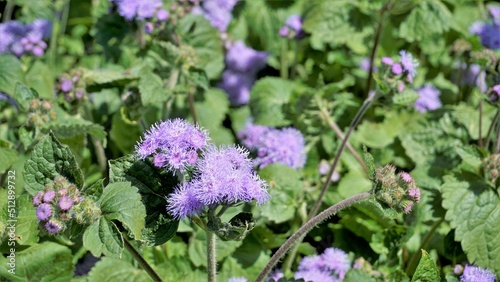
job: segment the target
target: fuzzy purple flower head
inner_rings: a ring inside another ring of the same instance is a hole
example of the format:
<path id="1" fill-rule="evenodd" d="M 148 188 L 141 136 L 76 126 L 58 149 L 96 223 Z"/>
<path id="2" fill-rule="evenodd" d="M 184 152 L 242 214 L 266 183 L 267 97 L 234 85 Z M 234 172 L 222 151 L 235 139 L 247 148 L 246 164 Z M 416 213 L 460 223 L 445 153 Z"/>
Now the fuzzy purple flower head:
<path id="1" fill-rule="evenodd" d="M 254 74 L 265 66 L 268 55 L 264 52 L 257 51 L 251 48 L 246 46 L 242 41 L 236 41 L 231 47 L 227 53 L 225 59 L 227 68 L 231 70 L 240 72 L 248 74 Z"/>
<path id="2" fill-rule="evenodd" d="M 194 14 L 201 14 L 210 22 L 212 26 L 218 29 L 219 31 L 224 32 L 226 31 L 232 19 L 232 15 L 231 13 L 238 0 L 204 0 L 202 6 L 203 7 L 195 7 L 192 12 Z"/>
<path id="3" fill-rule="evenodd" d="M 52 220 L 49 220 L 45 225 L 45 226 L 47 230 L 50 234 L 55 234 L 61 231 L 62 227 L 60 223 L 56 221 Z"/>
<path id="4" fill-rule="evenodd" d="M 130 21 L 134 19 L 141 20 L 151 18 L 154 16 L 157 9 L 162 6 L 162 0 L 139 0 L 141 1 L 133 0 L 109 0 L 115 3 L 118 7 L 118 12 L 121 16 Z"/>
<path id="5" fill-rule="evenodd" d="M 44 192 L 40 191 L 34 196 L 36 197 L 34 197 L 32 202 L 34 206 L 38 206 L 42 203 Z"/>
<path id="6" fill-rule="evenodd" d="M 474 266 L 466 265 L 464 269 L 463 274 L 460 278 L 460 282 L 494 282 L 496 278 L 496 275 L 491 272 L 490 270 L 481 268 L 476 266 Z"/>
<path id="7" fill-rule="evenodd" d="M 46 191 L 43 197 L 43 201 L 46 203 L 51 203 L 53 200 L 56 194 L 55 191 L 51 190 L 47 191 Z"/>
<path id="8" fill-rule="evenodd" d="M 235 106 L 244 105 L 248 103 L 250 99 L 250 91 L 253 84 L 255 80 L 254 76 L 243 73 L 238 72 L 227 69 L 223 72 L 221 81 L 217 86 L 227 93 L 231 105 Z"/>
<path id="9" fill-rule="evenodd" d="M 50 38 L 51 28 L 51 24 L 48 20 L 38 19 L 33 22 L 26 25 L 16 21 L 10 21 L 6 23 L 0 24 L 0 43 L 0 54 L 5 53 L 11 53 L 19 57 L 25 54 L 30 53 L 36 56 L 42 56 L 48 45 L 43 40 Z"/>
<path id="10" fill-rule="evenodd" d="M 179 118 L 177 119 L 169 120 L 155 125 L 145 134 L 144 138 L 136 147 L 136 152 L 139 158 L 144 159 L 149 156 L 153 156 L 155 165 L 159 167 L 164 167 L 173 172 L 177 170 L 184 171 L 186 167 L 195 163 L 197 159 L 197 151 L 202 149 L 206 146 L 209 139 L 208 133 L 197 126 L 193 126 L 188 122 Z"/>
<path id="11" fill-rule="evenodd" d="M 416 69 L 419 64 L 417 60 L 413 58 L 412 54 L 408 53 L 404 50 L 400 51 L 400 62 L 402 66 L 404 71 L 407 72 L 407 78 L 410 83 L 413 82 L 413 78 L 415 77 L 417 73 L 417 69 Z"/>
<path id="12" fill-rule="evenodd" d="M 305 148 L 305 140 L 301 132 L 293 128 L 276 129 L 270 128 L 267 130 L 261 130 L 261 134 L 259 137 L 259 132 L 252 132 L 255 128 L 249 127 L 249 128 L 238 134 L 246 139 L 241 140 L 251 150 L 257 151 L 256 164 L 261 168 L 274 163 L 280 163 L 296 169 L 302 168 L 305 164 L 306 160 Z"/>
<path id="13" fill-rule="evenodd" d="M 340 249 L 334 248 L 328 248 L 320 255 L 316 255 L 304 257 L 299 264 L 298 270 L 295 274 L 295 279 L 303 278 L 307 281 L 342 281 L 344 278 L 347 272 L 351 267 L 351 263 L 346 253 Z"/>
<path id="14" fill-rule="evenodd" d="M 233 146 L 218 148 L 212 145 L 207 148 L 195 166 L 194 177 L 188 182 L 184 183 L 177 187 L 168 200 L 167 210 L 176 218 L 181 218 L 198 214 L 204 207 L 209 205 L 230 204 L 242 201 L 247 202 L 255 200 L 260 204 L 266 202 L 269 197 L 265 181 L 261 180 L 252 169 L 253 165 L 250 159 L 248 159 L 248 152 L 241 148 Z"/>
<path id="15" fill-rule="evenodd" d="M 279 30 L 279 35 L 283 37 L 287 37 L 292 36 L 299 39 L 303 37 L 304 36 L 304 32 L 302 28 L 302 20 L 300 16 L 295 14 L 294 15 L 290 15 L 287 19 L 284 26 Z"/>
<path id="16" fill-rule="evenodd" d="M 439 99 L 440 91 L 430 84 L 427 84 L 417 90 L 419 97 L 415 102 L 414 105 L 417 110 L 422 113 L 426 112 L 429 110 L 434 110 L 439 108 L 443 105 Z"/>
<path id="17" fill-rule="evenodd" d="M 59 198 L 58 204 L 60 209 L 64 211 L 70 210 L 73 205 L 73 201 L 70 197 L 66 196 L 63 196 Z"/>
<path id="18" fill-rule="evenodd" d="M 37 218 L 42 221 L 44 221 L 50 218 L 52 214 L 52 209 L 50 205 L 45 203 L 38 206 L 36 212 Z"/>

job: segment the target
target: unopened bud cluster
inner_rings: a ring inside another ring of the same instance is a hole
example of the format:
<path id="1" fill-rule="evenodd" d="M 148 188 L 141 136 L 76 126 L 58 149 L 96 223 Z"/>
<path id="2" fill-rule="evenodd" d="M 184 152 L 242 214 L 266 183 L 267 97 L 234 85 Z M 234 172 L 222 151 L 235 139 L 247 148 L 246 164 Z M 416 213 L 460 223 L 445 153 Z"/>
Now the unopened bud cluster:
<path id="1" fill-rule="evenodd" d="M 75 219 L 80 224 L 87 224 L 91 222 L 92 216 L 87 215 L 84 207 L 83 207 L 88 200 L 84 199 L 75 185 L 69 182 L 65 177 L 59 175 L 55 177 L 54 182 L 46 184 L 43 191 L 39 191 L 34 197 L 32 202 L 36 209 L 36 215 L 39 221 L 40 228 L 46 231 L 50 234 L 57 234 L 63 232 L 68 226 L 70 220 Z M 91 211 L 90 210 L 86 212 L 95 212 L 95 210 Z"/>
<path id="2" fill-rule="evenodd" d="M 70 73 L 64 74 L 60 77 L 57 86 L 58 90 L 64 97 L 67 102 L 72 102 L 76 100 L 81 100 L 85 98 L 86 91 L 85 89 L 86 85 L 83 79 L 81 79 L 83 74 L 81 70 L 72 70 Z"/>
<path id="3" fill-rule="evenodd" d="M 492 183 L 497 188 L 499 183 L 498 183 L 500 168 L 500 154 L 495 154 L 488 157 L 483 160 L 483 165 L 484 175 L 487 181 Z"/>
<path id="4" fill-rule="evenodd" d="M 382 65 L 382 72 L 385 76 L 383 78 L 387 85 L 388 89 L 393 89 L 400 93 L 404 91 L 406 83 L 412 83 L 417 73 L 417 68 L 419 64 L 418 60 L 414 59 L 411 53 L 401 49 L 399 59 L 395 60 L 389 57 L 384 57 L 381 59 Z"/>
<path id="5" fill-rule="evenodd" d="M 28 126 L 39 127 L 43 126 L 46 123 L 57 119 L 57 114 L 54 110 L 52 104 L 48 101 L 36 98 L 31 100 L 28 110 L 28 115 L 27 124 Z"/>
<path id="6" fill-rule="evenodd" d="M 387 165 L 376 169 L 374 176 L 375 186 L 375 196 L 380 202 L 400 212 L 403 212 L 407 214 L 411 211 L 414 204 L 420 202 L 420 191 L 410 174 L 406 172 L 396 173 L 396 168 L 391 165 Z"/>

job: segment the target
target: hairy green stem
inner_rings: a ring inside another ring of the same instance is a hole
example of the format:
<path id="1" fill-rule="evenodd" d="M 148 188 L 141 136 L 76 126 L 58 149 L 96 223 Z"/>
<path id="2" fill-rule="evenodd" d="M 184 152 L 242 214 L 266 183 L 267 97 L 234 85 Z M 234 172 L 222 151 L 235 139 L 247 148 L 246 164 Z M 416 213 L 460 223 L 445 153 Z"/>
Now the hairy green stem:
<path id="1" fill-rule="evenodd" d="M 206 228 L 207 242 L 207 271 L 208 277 L 207 281 L 212 282 L 216 282 L 216 274 L 217 268 L 216 270 L 217 265 L 216 258 L 216 237 L 215 233 L 210 231 Z"/>
<path id="2" fill-rule="evenodd" d="M 13 0 L 9 0 L 11 1 L 7 1 L 4 11 L 3 16 L 3 23 L 5 23 L 11 20 L 13 10 L 15 5 L 15 1 Z"/>
<path id="3" fill-rule="evenodd" d="M 152 279 L 153 281 L 157 282 L 161 282 L 163 281 L 160 277 L 144 258 L 142 256 L 132 245 L 128 240 L 125 235 L 123 236 L 124 240 L 124 246 L 131 254 L 134 258 L 139 264 L 148 274 Z"/>
<path id="4" fill-rule="evenodd" d="M 289 43 L 287 39 L 286 38 L 282 44 L 281 56 L 280 71 L 280 77 L 284 79 L 288 79 L 288 43 Z"/>
<path id="5" fill-rule="evenodd" d="M 413 255 L 408 264 L 405 271 L 408 276 L 411 276 L 415 270 L 418 264 L 419 260 L 421 256 L 421 251 L 419 250 L 425 249 L 426 246 L 437 229 L 441 224 L 444 220 L 444 218 L 439 219 L 441 220 L 436 221 L 433 225 L 431 229 L 425 236 L 420 246 L 417 250 Z"/>
<path id="6" fill-rule="evenodd" d="M 271 271 L 272 269 L 281 258 L 290 248 L 293 244 L 300 240 L 317 225 L 329 217 L 337 213 L 341 210 L 350 206 L 356 203 L 369 199 L 372 195 L 370 191 L 357 194 L 342 201 L 330 207 L 308 221 L 283 244 L 271 258 L 262 271 L 261 271 L 256 280 L 258 282 L 263 281 Z"/>
<path id="7" fill-rule="evenodd" d="M 189 106 L 190 112 L 192 116 L 194 124 L 197 124 L 198 122 L 197 116 L 195 108 L 194 97 L 193 93 L 195 90 L 190 89 L 188 92 L 188 96 Z M 194 85 L 192 88 L 196 89 L 195 88 Z"/>
<path id="8" fill-rule="evenodd" d="M 380 16 L 375 33 L 374 43 L 371 50 L 370 57 L 370 63 L 368 75 L 365 87 L 365 93 L 364 97 L 368 97 L 371 86 L 372 78 L 374 67 L 374 61 L 376 54 L 377 49 L 378 47 L 383 26 L 383 16 L 390 2 L 389 0 L 380 11 Z"/>
<path id="9" fill-rule="evenodd" d="M 487 134 L 487 138 L 485 144 L 485 149 L 487 149 L 489 148 L 489 144 L 491 139 L 490 137 L 493 130 L 493 128 L 495 128 L 497 123 L 499 123 L 500 113 L 500 108 L 499 106 L 496 113 L 488 130 Z"/>
<path id="10" fill-rule="evenodd" d="M 308 218 L 310 219 L 316 215 L 321 205 L 322 201 L 327 189 L 330 185 L 332 176 L 340 159 L 342 153 L 352 132 L 356 126 L 360 121 L 362 117 L 366 111 L 371 105 L 373 101 L 375 101 L 378 96 L 377 94 L 373 94 L 368 96 L 352 121 L 350 126 L 344 137 L 335 157 L 333 162 L 327 175 L 327 178 L 322 187 L 318 198 L 310 212 Z"/>
<path id="11" fill-rule="evenodd" d="M 479 102 L 479 133 L 478 146 L 481 148 L 483 148 L 482 129 L 482 125 L 483 113 L 483 102 L 482 98 Z"/>

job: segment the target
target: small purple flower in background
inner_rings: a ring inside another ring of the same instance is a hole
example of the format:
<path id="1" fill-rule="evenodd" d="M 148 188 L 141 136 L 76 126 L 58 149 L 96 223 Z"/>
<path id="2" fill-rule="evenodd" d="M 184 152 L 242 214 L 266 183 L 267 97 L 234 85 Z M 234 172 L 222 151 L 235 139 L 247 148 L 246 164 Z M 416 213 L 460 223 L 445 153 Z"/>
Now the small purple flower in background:
<path id="1" fill-rule="evenodd" d="M 490 17 L 491 17 L 495 24 L 500 25 L 500 6 L 494 5 L 487 5 L 488 13 L 489 11 Z"/>
<path id="2" fill-rule="evenodd" d="M 192 125 L 186 121 L 181 119 L 174 119 L 154 125 L 145 135 L 143 140 L 136 147 L 136 151 L 140 159 L 144 159 L 149 156 L 154 155 L 154 164 L 160 167 L 164 167 L 173 172 L 177 170 L 184 171 L 188 165 L 192 165 L 197 160 L 197 151 L 202 149 L 206 146 L 209 139 L 207 132 L 196 126 Z"/>
<path id="3" fill-rule="evenodd" d="M 10 21 L 6 23 L 0 24 L 0 38 L 3 38 L 0 42 L 0 54 L 5 53 L 11 53 L 19 57 L 27 53 L 30 53 L 36 56 L 40 56 L 44 54 L 47 44 L 42 40 L 46 40 L 50 37 L 51 29 L 51 24 L 48 20 L 38 19 L 30 24 L 25 25 L 16 21 Z"/>
<path id="4" fill-rule="evenodd" d="M 417 90 L 419 97 L 414 104 L 415 107 L 419 112 L 424 113 L 430 110 L 434 110 L 439 108 L 443 105 L 439 99 L 440 91 L 430 84 L 427 84 Z"/>
<path id="5" fill-rule="evenodd" d="M 224 90 L 228 95 L 231 105 L 236 106 L 247 104 L 250 98 L 250 90 L 256 78 L 256 73 L 266 65 L 267 57 L 267 53 L 258 51 L 248 47 L 241 41 L 235 41 L 227 52 L 225 60 L 226 64 L 226 69 L 223 73 L 221 82 L 219 83 L 218 87 Z"/>
<path id="6" fill-rule="evenodd" d="M 329 171 L 331 166 L 330 165 L 327 161 L 323 160 L 322 160 L 319 165 L 318 167 L 318 171 L 320 174 L 321 175 L 326 175 Z M 331 182 L 336 182 L 340 179 L 340 175 L 338 171 L 336 170 L 332 173 Z"/>
<path id="7" fill-rule="evenodd" d="M 250 91 L 255 79 L 252 75 L 247 74 L 234 71 L 228 69 L 223 72 L 221 81 L 218 85 L 218 87 L 225 91 L 228 95 L 229 100 L 232 105 L 236 106 L 240 105 L 244 105 L 248 103 L 250 99 Z"/>
<path id="8" fill-rule="evenodd" d="M 411 211 L 413 207 L 414 203 L 415 202 L 409 201 L 403 204 L 404 206 L 404 210 L 402 211 L 406 214 L 409 214 Z"/>
<path id="9" fill-rule="evenodd" d="M 344 278 L 347 272 L 351 267 L 351 263 L 347 254 L 343 250 L 335 248 L 326 248 L 322 255 L 305 256 L 298 265 L 298 270 L 295 274 L 295 279 L 299 279 L 302 278 L 307 281 L 342 281 Z"/>
<path id="10" fill-rule="evenodd" d="M 421 194 L 420 189 L 416 188 L 412 188 L 407 191 L 408 195 L 414 199 L 415 201 L 415 202 L 419 203 L 421 198 Z"/>
<path id="11" fill-rule="evenodd" d="M 34 206 L 37 206 L 41 204 L 42 202 L 43 197 L 44 193 L 41 191 L 39 191 L 35 196 L 33 199 L 33 202 L 32 202 Z"/>
<path id="12" fill-rule="evenodd" d="M 54 220 L 49 220 L 45 225 L 46 228 L 49 233 L 54 234 L 58 233 L 62 228 L 61 224 Z"/>
<path id="13" fill-rule="evenodd" d="M 475 266 L 466 265 L 464 269 L 463 274 L 460 278 L 460 282 L 494 282 L 496 278 L 496 275 L 489 270 L 485 269 Z"/>
<path id="14" fill-rule="evenodd" d="M 496 85 L 491 88 L 491 91 L 493 95 L 490 99 L 490 101 L 498 101 L 496 100 L 500 99 L 500 84 Z"/>
<path id="15" fill-rule="evenodd" d="M 302 28 L 302 20 L 300 16 L 298 15 L 290 15 L 287 19 L 284 26 L 279 30 L 279 35 L 283 37 L 293 37 L 299 39 L 303 37 L 304 36 L 304 32 Z"/>
<path id="16" fill-rule="evenodd" d="M 61 83 L 61 89 L 62 91 L 67 93 L 71 91 L 73 88 L 73 83 L 72 81 L 67 79 L 63 79 L 63 81 Z"/>
<path id="17" fill-rule="evenodd" d="M 391 66 L 394 64 L 394 60 L 392 58 L 388 57 L 382 57 L 381 60 L 382 63 L 386 65 Z"/>
<path id="18" fill-rule="evenodd" d="M 280 279 L 284 277 L 285 277 L 283 271 L 277 269 L 273 271 L 268 275 L 266 282 L 276 282 Z"/>
<path id="19" fill-rule="evenodd" d="M 299 271 L 294 274 L 294 278 L 297 279 L 303 279 L 304 281 L 313 282 L 336 282 L 337 280 L 330 276 L 331 275 L 327 272 L 321 271 L 312 270 L 314 271 L 307 270 L 303 271 Z"/>
<path id="20" fill-rule="evenodd" d="M 232 19 L 232 11 L 238 0 L 206 0 L 202 2 L 202 7 L 196 6 L 192 11 L 193 14 L 201 14 L 210 22 L 212 26 L 218 29 L 219 31 L 224 32 L 226 31 L 228 26 Z"/>
<path id="21" fill-rule="evenodd" d="M 59 198 L 58 204 L 61 210 L 66 211 L 70 209 L 73 205 L 73 201 L 70 197 L 66 196 L 61 196 L 63 197 Z"/>
<path id="22" fill-rule="evenodd" d="M 407 78 L 410 83 L 413 82 L 413 78 L 416 76 L 417 72 L 416 68 L 419 64 L 417 60 L 413 58 L 413 57 L 409 52 L 408 54 L 405 50 L 401 50 L 403 51 L 400 51 L 400 62 L 402 66 L 404 71 L 408 73 Z"/>
<path id="23" fill-rule="evenodd" d="M 399 64 L 393 64 L 391 68 L 392 73 L 396 75 L 400 75 L 403 71 L 403 69 L 401 65 Z"/>
<path id="24" fill-rule="evenodd" d="M 56 194 L 53 190 L 48 190 L 50 191 L 46 191 L 43 197 L 43 201 L 46 203 L 51 203 L 53 200 Z"/>
<path id="25" fill-rule="evenodd" d="M 160 9 L 156 14 L 157 19 L 160 21 L 164 21 L 168 19 L 169 15 L 168 11 L 167 11 L 164 9 Z"/>
<path id="26" fill-rule="evenodd" d="M 488 5 L 488 8 L 491 20 L 491 23 L 479 21 L 474 22 L 469 28 L 469 33 L 479 36 L 481 40 L 481 44 L 487 48 L 495 50 L 500 48 L 500 6 Z"/>
<path id="27" fill-rule="evenodd" d="M 146 22 L 144 26 L 145 33 L 150 34 L 152 34 L 154 30 L 154 24 L 151 22 Z"/>
<path id="28" fill-rule="evenodd" d="M 369 71 L 371 66 L 370 60 L 371 59 L 366 57 L 362 59 L 359 64 L 360 68 L 368 72 Z M 378 69 L 375 65 L 373 68 L 373 71 L 378 71 Z"/>
<path id="29" fill-rule="evenodd" d="M 254 74 L 261 69 L 266 65 L 266 61 L 268 56 L 266 52 L 257 51 L 251 48 L 246 46 L 242 41 L 235 41 L 227 53 L 225 60 L 227 68 L 231 70 L 249 74 L 250 73 Z"/>
<path id="30" fill-rule="evenodd" d="M 44 221 L 48 219 L 49 219 L 52 214 L 52 210 L 51 205 L 43 203 L 45 204 L 40 204 L 37 208 L 36 213 L 37 217 L 40 221 Z"/>
<path id="31" fill-rule="evenodd" d="M 460 264 L 456 264 L 453 269 L 453 271 L 455 275 L 459 275 L 463 273 L 464 267 Z"/>
<path id="32" fill-rule="evenodd" d="M 255 160 L 256 164 L 261 168 L 274 163 L 280 163 L 296 169 L 302 168 L 305 164 L 306 160 L 305 148 L 305 140 L 301 132 L 293 128 L 276 129 L 272 128 L 265 129 L 262 126 L 248 125 L 246 129 L 239 133 L 238 136 L 242 139 L 242 143 L 251 150 L 257 152 L 257 156 Z"/>
<path id="33" fill-rule="evenodd" d="M 115 3 L 118 7 L 118 12 L 121 16 L 130 21 L 134 19 L 141 20 L 152 18 L 155 14 L 157 9 L 162 6 L 162 0 L 143 0 L 139 1 L 135 0 L 109 0 Z"/>

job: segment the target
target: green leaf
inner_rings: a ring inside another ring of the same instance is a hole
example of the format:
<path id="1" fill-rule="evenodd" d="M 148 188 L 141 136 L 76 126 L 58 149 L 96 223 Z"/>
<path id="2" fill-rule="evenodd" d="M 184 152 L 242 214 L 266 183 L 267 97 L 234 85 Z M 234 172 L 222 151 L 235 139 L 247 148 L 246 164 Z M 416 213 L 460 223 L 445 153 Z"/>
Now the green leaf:
<path id="1" fill-rule="evenodd" d="M 249 32 L 249 38 L 251 38 L 253 42 L 257 42 L 260 44 L 260 48 L 275 54 L 279 53 L 282 40 L 278 35 L 278 31 L 283 24 L 284 20 L 279 17 L 279 14 L 269 7 L 269 1 L 261 0 L 245 1 L 244 17 L 239 18 L 245 20 L 248 28 L 243 32 Z"/>
<path id="2" fill-rule="evenodd" d="M 114 145 L 121 151 L 125 153 L 129 153 L 133 151 L 136 144 L 140 137 L 141 133 L 137 124 L 133 124 L 126 122 L 123 118 L 122 114 L 119 111 L 114 114 L 112 118 L 112 122 L 110 134 L 110 138 L 114 143 Z"/>
<path id="3" fill-rule="evenodd" d="M 299 173 L 295 170 L 282 164 L 273 164 L 266 167 L 258 172 L 261 178 L 267 181 L 269 188 L 270 197 L 269 201 L 260 207 L 261 216 L 265 217 L 269 220 L 278 224 L 294 218 L 296 209 L 299 205 L 298 200 L 299 191 L 302 191 L 302 185 Z"/>
<path id="4" fill-rule="evenodd" d="M 16 235 L 18 238 L 17 243 L 20 245 L 31 245 L 37 243 L 39 239 L 38 236 L 38 219 L 36 215 L 36 209 L 33 205 L 31 196 L 24 194 L 17 197 L 17 204 L 18 210 L 16 226 Z"/>
<path id="5" fill-rule="evenodd" d="M 419 94 L 414 90 L 408 87 L 406 87 L 404 91 L 402 93 L 398 93 L 392 96 L 392 100 L 394 104 L 408 106 L 413 105 L 418 98 L 419 98 Z"/>
<path id="6" fill-rule="evenodd" d="M 364 177 L 362 172 L 355 170 L 351 170 L 345 175 L 341 178 L 337 188 L 339 193 L 342 197 L 347 198 L 359 193 L 369 191 L 373 183 Z"/>
<path id="7" fill-rule="evenodd" d="M 124 246 L 123 238 L 117 226 L 113 222 L 109 222 L 105 217 L 101 217 L 88 227 L 85 231 L 83 235 L 83 243 L 84 247 L 90 251 L 95 257 L 100 257 L 102 254 L 110 257 L 121 258 L 122 253 Z"/>
<path id="8" fill-rule="evenodd" d="M 151 279 L 147 273 L 143 270 L 135 268 L 133 265 L 126 261 L 118 259 L 112 258 L 104 257 L 92 268 L 88 275 L 89 281 L 104 281 L 137 282 L 144 282 L 151 281 Z"/>
<path id="9" fill-rule="evenodd" d="M 29 106 L 30 101 L 33 99 L 38 97 L 38 93 L 32 89 L 28 88 L 27 86 L 23 84 L 18 82 L 15 87 L 15 89 L 14 98 L 22 110 L 27 110 Z"/>
<path id="10" fill-rule="evenodd" d="M 477 148 L 473 146 L 466 146 L 462 147 L 458 147 L 456 150 L 457 150 L 457 154 L 461 157 L 464 164 L 472 168 L 472 171 L 477 172 L 479 172 L 482 164 L 482 161 L 481 156 Z"/>
<path id="11" fill-rule="evenodd" d="M 285 106 L 289 103 L 294 86 L 293 82 L 279 78 L 271 77 L 266 77 L 256 82 L 251 91 L 250 107 L 256 124 L 271 126 L 275 127 L 289 125 L 290 121 L 285 116 L 283 108 Z"/>
<path id="12" fill-rule="evenodd" d="M 67 178 L 69 182 L 74 183 L 80 190 L 82 187 L 84 182 L 83 173 L 79 168 L 74 156 L 69 148 L 58 141 L 52 133 L 50 133 L 41 139 L 41 140 L 34 148 L 25 164 L 25 171 L 24 175 L 25 184 L 25 188 L 30 194 L 34 195 L 39 191 L 43 190 L 45 184 L 53 182 L 53 180 L 57 175 L 61 175 Z"/>
<path id="13" fill-rule="evenodd" d="M 461 242 L 462 247 L 465 252 L 470 263 L 475 263 L 481 267 L 487 268 L 497 273 L 500 273 L 500 256 L 497 255 L 500 248 L 500 201 L 498 196 L 493 190 L 489 189 L 487 184 L 478 177 L 470 179 L 469 181 L 463 181 L 451 176 L 444 176 L 445 183 L 441 187 L 443 195 L 443 200 L 442 205 L 447 210 L 446 214 L 446 218 L 450 223 L 451 227 L 455 229 L 455 240 Z"/>
<path id="14" fill-rule="evenodd" d="M 121 69 L 121 67 L 112 68 L 95 70 L 84 70 L 84 76 L 85 80 L 88 85 L 97 85 L 114 83 L 125 82 L 138 78 L 136 74 L 128 70 Z"/>
<path id="15" fill-rule="evenodd" d="M 115 182 L 106 186 L 101 197 L 98 202 L 102 212 L 102 216 L 108 221 L 117 220 L 127 227 L 134 235 L 136 240 L 141 240 L 141 231 L 145 225 L 145 221 L 146 211 L 137 188 L 131 186 L 130 182 Z"/>
<path id="16" fill-rule="evenodd" d="M 222 127 L 222 125 L 229 107 L 229 102 L 225 93 L 219 89 L 212 88 L 204 93 L 204 101 L 195 102 L 195 108 L 200 125 L 210 132 L 210 136 L 215 144 L 224 144 L 233 143 L 234 139 L 231 134 L 230 131 Z"/>
<path id="17" fill-rule="evenodd" d="M 72 254 L 69 248 L 53 242 L 43 242 L 43 243 L 32 246 L 24 250 L 15 253 L 15 274 L 9 273 L 9 259 L 4 256 L 0 257 L 0 277 L 5 277 L 9 281 L 37 281 L 44 282 L 55 281 L 62 282 L 69 281 L 73 276 L 74 267 L 72 261 Z"/>
<path id="18" fill-rule="evenodd" d="M 12 55 L 8 54 L 2 54 L 0 57 L 0 91 L 6 92 L 12 96 L 14 93 L 17 82 L 22 81 L 23 73 L 20 62 L 17 58 Z"/>
<path id="19" fill-rule="evenodd" d="M 0 147 L 0 160 L 2 160 L 0 163 L 0 174 L 3 174 L 18 158 L 18 154 L 16 150 L 10 148 L 6 148 Z"/>
<path id="20" fill-rule="evenodd" d="M 401 25 L 399 31 L 399 36 L 411 42 L 425 39 L 435 34 L 441 34 L 449 30 L 450 27 L 453 23 L 453 19 L 451 14 L 447 7 L 439 1 L 435 0 L 426 0 L 420 2 L 420 5 L 413 9 L 405 20 Z"/>
<path id="21" fill-rule="evenodd" d="M 359 281 L 368 282 L 374 282 L 378 281 L 376 279 L 371 277 L 370 274 L 360 269 L 350 269 L 346 274 L 345 278 L 344 278 L 343 282 L 361 282 Z"/>
<path id="22" fill-rule="evenodd" d="M 189 14 L 180 19 L 177 26 L 180 32 L 184 42 L 194 48 L 198 60 L 196 66 L 200 68 L 204 69 L 209 79 L 214 79 L 219 77 L 224 67 L 224 58 L 222 44 L 219 34 L 219 31 L 214 28 L 203 16 Z"/>
<path id="23" fill-rule="evenodd" d="M 51 69 L 41 61 L 37 60 L 33 65 L 26 75 L 25 79 L 26 85 L 34 89 L 38 92 L 40 97 L 49 100 L 53 100 L 54 90 L 54 82 L 53 73 Z"/>
<path id="24" fill-rule="evenodd" d="M 413 276 L 411 281 L 414 282 L 420 281 L 421 282 L 431 282 L 440 281 L 440 272 L 435 263 L 426 251 L 422 249 L 422 256 L 415 272 Z"/>
<path id="25" fill-rule="evenodd" d="M 103 126 L 93 123 L 87 120 L 70 116 L 66 114 L 60 114 L 61 117 L 57 121 L 46 124 L 46 127 L 52 131 L 56 137 L 63 139 L 69 139 L 74 138 L 79 135 L 85 134 L 89 134 L 96 137 L 102 142 L 104 147 L 106 147 L 106 138 L 107 134 Z"/>
<path id="26" fill-rule="evenodd" d="M 171 96 L 171 92 L 166 88 L 161 78 L 156 74 L 152 71 L 150 67 L 147 66 L 142 69 L 140 77 L 139 86 L 139 90 L 141 94 L 141 101 L 144 106 L 159 104 L 165 102 Z"/>
<path id="27" fill-rule="evenodd" d="M 471 138 L 475 140 L 479 139 L 479 115 L 478 110 L 470 105 L 462 103 L 455 107 L 452 113 L 452 117 L 465 126 L 468 131 Z M 483 139 L 486 135 L 490 126 L 496 111 L 496 109 L 485 104 L 483 107 L 483 117 L 481 130 Z"/>
<path id="28" fill-rule="evenodd" d="M 154 165 L 147 161 L 136 160 L 131 154 L 109 162 L 110 169 L 109 174 L 110 182 L 130 181 L 133 187 L 136 187 L 141 196 L 146 208 L 145 228 L 142 231 L 142 240 L 149 246 L 161 245 L 169 240 L 175 235 L 178 225 L 178 221 L 173 219 L 166 210 L 166 197 L 171 192 L 178 182 L 177 178 L 155 167 Z"/>

